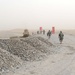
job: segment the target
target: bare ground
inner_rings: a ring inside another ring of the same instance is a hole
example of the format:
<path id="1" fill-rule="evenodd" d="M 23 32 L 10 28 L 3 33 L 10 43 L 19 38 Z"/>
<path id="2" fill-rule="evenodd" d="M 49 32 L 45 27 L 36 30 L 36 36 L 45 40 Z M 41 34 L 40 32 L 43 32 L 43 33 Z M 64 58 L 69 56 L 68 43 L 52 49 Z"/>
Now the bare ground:
<path id="1" fill-rule="evenodd" d="M 55 47 L 49 47 L 51 48 L 47 47 L 50 49 L 53 49 L 50 51 L 54 50 L 53 51 L 50 55 L 47 55 L 47 57 L 42 59 L 43 60 L 37 61 L 28 61 L 24 63 L 23 63 L 21 67 L 17 69 L 13 69 L 15 70 L 7 73 L 3 73 L 2 75 L 75 75 L 75 70 L 74 72 L 75 68 L 75 36 L 67 35 L 65 35 L 64 40 L 62 44 L 60 44 L 58 38 L 58 34 L 53 34 L 50 39 L 49 38 L 48 40 L 46 35 L 41 35 L 43 36 L 39 35 L 39 36 L 44 37 L 46 40 L 51 42 Z"/>

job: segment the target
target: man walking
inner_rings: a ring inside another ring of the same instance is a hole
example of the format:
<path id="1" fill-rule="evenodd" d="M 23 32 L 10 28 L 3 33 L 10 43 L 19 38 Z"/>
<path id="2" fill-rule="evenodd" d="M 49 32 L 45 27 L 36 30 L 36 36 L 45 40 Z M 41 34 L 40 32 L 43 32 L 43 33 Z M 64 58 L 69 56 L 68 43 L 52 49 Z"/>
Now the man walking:
<path id="1" fill-rule="evenodd" d="M 51 36 L 51 32 L 50 29 L 47 33 L 47 35 L 49 38 L 49 40 Z"/>
<path id="2" fill-rule="evenodd" d="M 59 36 L 60 45 L 61 44 L 62 44 L 63 39 L 64 35 L 61 30 L 58 36 Z"/>

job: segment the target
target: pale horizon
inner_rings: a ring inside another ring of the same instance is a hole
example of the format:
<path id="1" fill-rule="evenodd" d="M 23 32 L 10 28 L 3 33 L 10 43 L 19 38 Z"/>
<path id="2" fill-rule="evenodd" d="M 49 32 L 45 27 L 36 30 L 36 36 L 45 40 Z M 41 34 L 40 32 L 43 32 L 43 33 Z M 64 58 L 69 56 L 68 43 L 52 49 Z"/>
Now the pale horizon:
<path id="1" fill-rule="evenodd" d="M 43 27 L 43 29 L 51 29 L 53 26 L 57 29 L 55 30 L 67 29 L 65 30 L 75 29 L 75 1 L 73 0 L 0 0 L 0 30 L 5 30 L 20 29 L 25 29 L 23 28 L 32 29 L 39 29 L 39 27 Z"/>

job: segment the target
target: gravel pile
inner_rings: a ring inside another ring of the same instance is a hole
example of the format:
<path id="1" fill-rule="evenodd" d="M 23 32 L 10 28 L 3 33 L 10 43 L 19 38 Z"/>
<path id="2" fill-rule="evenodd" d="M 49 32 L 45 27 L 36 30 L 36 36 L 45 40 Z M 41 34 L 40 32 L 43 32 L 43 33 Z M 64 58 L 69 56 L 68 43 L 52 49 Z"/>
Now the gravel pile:
<path id="1" fill-rule="evenodd" d="M 37 36 L 38 39 L 45 43 L 49 46 L 53 46 L 53 44 L 46 39 L 43 38 L 39 36 L 38 38 Z"/>
<path id="2" fill-rule="evenodd" d="M 6 50 L 10 52 L 11 54 L 16 55 L 22 59 L 23 60 L 27 60 L 25 61 L 32 60 L 38 60 L 40 52 L 41 51 L 36 50 L 36 49 L 25 42 L 19 41 L 20 40 L 16 40 L 12 39 L 14 40 L 8 39 L 4 39 L 6 40 L 0 40 L 0 46 L 1 48 Z"/>
<path id="3" fill-rule="evenodd" d="M 31 36 L 27 38 L 19 38 L 5 39 L 0 39 L 0 72 L 7 71 L 5 70 L 9 70 L 16 67 L 17 69 L 17 66 L 21 65 L 24 61 L 36 61 L 37 59 L 37 61 L 41 60 L 47 56 L 51 51 L 51 48 L 49 48 L 53 45 L 52 44 L 43 38 L 39 37 L 33 37 Z"/>
<path id="4" fill-rule="evenodd" d="M 0 48 L 4 49 L 11 53 L 11 54 L 15 55 L 19 57 L 23 60 L 26 61 L 30 61 L 39 60 L 46 56 L 46 55 L 50 53 L 50 51 L 49 47 L 53 45 L 44 39 L 39 37 L 31 37 L 33 36 L 26 38 L 10 39 L 0 39 Z"/>
<path id="5" fill-rule="evenodd" d="M 20 66 L 22 62 L 22 60 L 21 60 L 17 57 L 16 57 L 8 52 L 9 51 L 4 50 L 0 48 L 0 72 L 4 72 L 5 71 L 13 69 L 11 68 L 16 68 Z"/>
<path id="6" fill-rule="evenodd" d="M 43 53 L 50 53 L 50 51 L 49 47 L 53 45 L 52 44 L 48 42 L 47 44 L 47 40 L 46 42 L 42 37 L 40 41 L 38 38 L 40 37 L 29 37 L 25 39 L 20 39 L 21 41 L 26 42 L 28 43 L 26 44 L 29 44 L 33 47 L 38 51 L 41 51 Z M 42 41 L 41 42 L 41 40 L 42 40 Z"/>

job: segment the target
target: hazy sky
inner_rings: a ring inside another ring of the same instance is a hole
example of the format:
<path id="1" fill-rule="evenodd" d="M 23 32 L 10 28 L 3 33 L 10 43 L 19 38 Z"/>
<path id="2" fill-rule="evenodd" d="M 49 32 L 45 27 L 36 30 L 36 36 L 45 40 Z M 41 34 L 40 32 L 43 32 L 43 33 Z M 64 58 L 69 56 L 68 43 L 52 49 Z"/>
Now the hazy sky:
<path id="1" fill-rule="evenodd" d="M 19 28 L 25 28 L 38 29 L 41 25 L 44 29 L 45 28 L 51 29 L 52 26 L 55 26 L 57 30 L 58 29 L 75 29 L 75 0 L 0 0 L 0 30 L 14 29 Z"/>

